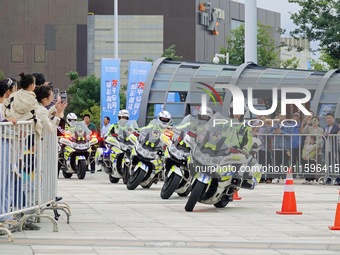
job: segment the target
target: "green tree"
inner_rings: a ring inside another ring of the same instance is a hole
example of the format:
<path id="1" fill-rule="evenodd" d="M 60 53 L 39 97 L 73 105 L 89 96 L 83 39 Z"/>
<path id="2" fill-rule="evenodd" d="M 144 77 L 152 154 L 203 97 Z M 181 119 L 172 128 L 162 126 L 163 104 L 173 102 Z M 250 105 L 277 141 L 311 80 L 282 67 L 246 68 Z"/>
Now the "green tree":
<path id="1" fill-rule="evenodd" d="M 91 122 L 97 127 L 97 130 L 100 130 L 101 126 L 100 111 L 100 106 L 99 104 L 95 104 L 95 105 L 86 110 L 82 111 L 80 115 L 83 116 L 85 114 L 89 114 L 91 118 Z"/>
<path id="2" fill-rule="evenodd" d="M 258 65 L 263 66 L 280 67 L 279 55 L 279 51 L 276 46 L 274 38 L 271 35 L 269 31 L 271 27 L 267 25 L 259 24 L 258 25 L 257 47 L 258 51 Z M 220 53 L 223 54 L 229 53 L 229 64 L 239 65 L 244 63 L 245 33 L 245 27 L 243 23 L 239 27 L 232 30 L 230 35 L 227 38 L 227 48 L 221 48 Z"/>
<path id="3" fill-rule="evenodd" d="M 67 112 L 73 112 L 79 116 L 84 110 L 89 109 L 97 104 L 98 106 L 100 103 L 100 82 L 99 78 L 98 78 L 93 75 L 84 77 L 85 78 L 80 78 L 76 72 L 70 72 L 66 75 L 73 81 L 73 84 L 68 87 L 67 92 L 69 98 L 68 103 Z"/>
<path id="4" fill-rule="evenodd" d="M 126 95 L 127 87 L 125 86 L 121 86 L 119 93 L 120 101 L 120 109 L 126 109 Z"/>
<path id="5" fill-rule="evenodd" d="M 298 68 L 299 64 L 299 59 L 295 57 L 293 57 L 293 58 L 285 60 L 282 60 L 281 63 L 281 67 L 284 68 L 291 68 L 295 69 Z"/>
<path id="6" fill-rule="evenodd" d="M 4 79 L 4 75 L 3 71 L 0 71 L 0 80 L 3 79 Z"/>
<path id="7" fill-rule="evenodd" d="M 321 55 L 320 55 L 319 59 L 312 59 L 311 62 L 312 69 L 317 70 L 325 70 L 335 69 L 339 68 L 339 62 L 323 51 L 321 51 Z"/>
<path id="8" fill-rule="evenodd" d="M 302 8 L 296 13 L 291 14 L 291 18 L 297 28 L 290 33 L 294 38 L 300 37 L 308 39 L 310 41 L 319 41 L 321 50 L 336 62 L 339 67 L 340 55 L 340 21 L 339 23 L 340 15 L 340 4 L 339 0 L 322 0 L 318 1 L 304 0 L 287 0 L 291 3 L 297 4 Z"/>
<path id="9" fill-rule="evenodd" d="M 170 58 L 174 60 L 179 60 L 183 59 L 183 57 L 178 55 L 176 55 L 175 45 L 172 45 L 170 46 L 164 50 L 163 55 L 162 53 L 162 57 L 165 57 Z"/>
<path id="10" fill-rule="evenodd" d="M 144 60 L 148 62 L 153 62 L 155 61 L 151 58 L 145 57 Z"/>

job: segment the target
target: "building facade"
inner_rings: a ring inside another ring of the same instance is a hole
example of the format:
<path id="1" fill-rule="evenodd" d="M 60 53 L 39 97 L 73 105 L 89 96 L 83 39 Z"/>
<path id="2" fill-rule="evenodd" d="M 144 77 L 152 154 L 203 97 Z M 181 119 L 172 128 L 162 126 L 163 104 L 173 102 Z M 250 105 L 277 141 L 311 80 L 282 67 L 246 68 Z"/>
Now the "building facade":
<path id="1" fill-rule="evenodd" d="M 98 68 L 101 57 L 113 57 L 113 0 L 25 0 L 16 0 L 10 1 L 0 0 L 2 3 L 0 11 L 0 29 L 2 36 L 0 43 L 0 70 L 4 72 L 6 76 L 17 78 L 20 72 L 32 73 L 37 72 L 43 72 L 49 81 L 54 82 L 55 86 L 61 89 L 66 89 L 70 82 L 65 74 L 70 71 L 77 71 L 81 77 L 90 74 L 100 75 Z M 161 55 L 164 49 L 175 44 L 177 55 L 183 56 L 183 61 L 211 62 L 214 54 L 219 52 L 221 47 L 226 47 L 226 37 L 232 28 L 236 27 L 244 21 L 244 5 L 230 0 L 125 0 L 119 2 L 119 56 L 122 61 L 122 86 L 125 82 L 128 60 L 143 60 L 147 58 L 155 60 Z M 276 32 L 280 25 L 280 14 L 258 8 L 258 21 L 272 27 L 272 34 L 279 45 L 280 35 Z"/>
<path id="2" fill-rule="evenodd" d="M 29 73 L 40 72 L 44 73 L 48 81 L 54 82 L 55 87 L 62 89 L 66 89 L 70 82 L 65 74 L 70 71 L 77 71 L 81 75 L 86 75 L 87 71 L 87 12 L 88 6 L 87 1 L 81 0 L 60 0 L 56 1 L 52 0 L 31 0 L 27 1 L 17 0 L 6 1 L 2 0 L 0 11 L 0 30 L 1 34 L 0 47 L 0 69 L 7 76 L 18 78 L 20 72 Z"/>
<path id="3" fill-rule="evenodd" d="M 298 40 L 294 38 L 290 37 L 282 37 L 281 39 L 281 43 L 286 46 L 281 48 L 281 52 L 280 57 L 281 60 L 285 60 L 295 58 L 299 60 L 299 63 L 298 68 L 303 69 L 310 69 L 311 54 L 310 47 L 311 49 L 310 42 L 306 39 L 302 39 L 302 38 Z"/>
<path id="4" fill-rule="evenodd" d="M 140 15 L 145 16 L 152 15 L 158 15 L 163 16 L 163 35 L 164 49 L 174 44 L 178 55 L 183 56 L 183 60 L 189 61 L 206 62 L 211 62 L 214 54 L 219 52 L 221 47 L 226 47 L 226 36 L 230 34 L 231 29 L 237 27 L 240 23 L 244 22 L 245 16 L 244 4 L 239 3 L 229 0 L 222 1 L 216 0 L 139 0 L 125 0 L 119 2 L 119 15 Z M 258 8 L 258 22 L 271 26 L 271 33 L 278 46 L 280 42 L 280 35 L 277 31 L 280 26 L 280 14 L 278 13 Z M 89 0 L 89 13 L 96 15 L 113 15 L 114 11 L 113 0 Z"/>

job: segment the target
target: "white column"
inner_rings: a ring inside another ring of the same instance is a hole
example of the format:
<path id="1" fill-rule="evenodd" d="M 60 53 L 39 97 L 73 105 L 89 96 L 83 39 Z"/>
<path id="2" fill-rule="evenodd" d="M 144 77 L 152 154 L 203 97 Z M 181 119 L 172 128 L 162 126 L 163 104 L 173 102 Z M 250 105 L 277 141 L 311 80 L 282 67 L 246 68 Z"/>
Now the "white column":
<path id="1" fill-rule="evenodd" d="M 114 0 L 114 58 L 118 58 L 118 0 Z"/>
<path id="2" fill-rule="evenodd" d="M 247 62 L 251 61 L 255 63 L 257 63 L 257 0 L 245 0 L 245 62 Z"/>

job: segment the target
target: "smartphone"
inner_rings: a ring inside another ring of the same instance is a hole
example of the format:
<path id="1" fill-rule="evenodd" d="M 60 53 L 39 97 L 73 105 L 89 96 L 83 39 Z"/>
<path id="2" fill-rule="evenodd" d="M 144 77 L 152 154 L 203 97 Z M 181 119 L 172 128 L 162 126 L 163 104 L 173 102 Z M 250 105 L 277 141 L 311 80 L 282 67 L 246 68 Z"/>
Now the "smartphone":
<path id="1" fill-rule="evenodd" d="M 67 95 L 66 91 L 61 91 L 60 94 L 62 104 L 63 103 L 67 101 Z"/>
<path id="2" fill-rule="evenodd" d="M 55 88 L 57 89 L 53 89 L 53 100 L 56 101 L 58 100 L 59 93 L 59 89 Z"/>

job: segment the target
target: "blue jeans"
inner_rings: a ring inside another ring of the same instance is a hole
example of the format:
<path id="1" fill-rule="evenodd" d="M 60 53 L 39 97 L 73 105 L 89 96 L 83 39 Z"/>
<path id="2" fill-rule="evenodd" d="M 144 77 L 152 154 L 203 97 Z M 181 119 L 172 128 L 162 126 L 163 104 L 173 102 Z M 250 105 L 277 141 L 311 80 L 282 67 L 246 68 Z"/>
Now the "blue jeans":
<path id="1" fill-rule="evenodd" d="M 10 169 L 10 163 L 9 144 L 9 140 L 7 139 L 1 139 L 1 143 L 0 147 L 1 149 L 0 153 L 1 157 L 0 168 L 0 215 L 5 214 L 10 212 L 10 206 L 12 198 L 11 193 L 12 187 L 11 189 L 12 179 L 12 173 Z M 13 216 L 10 215 L 6 216 L 0 217 L 0 221 L 11 220 Z"/>

